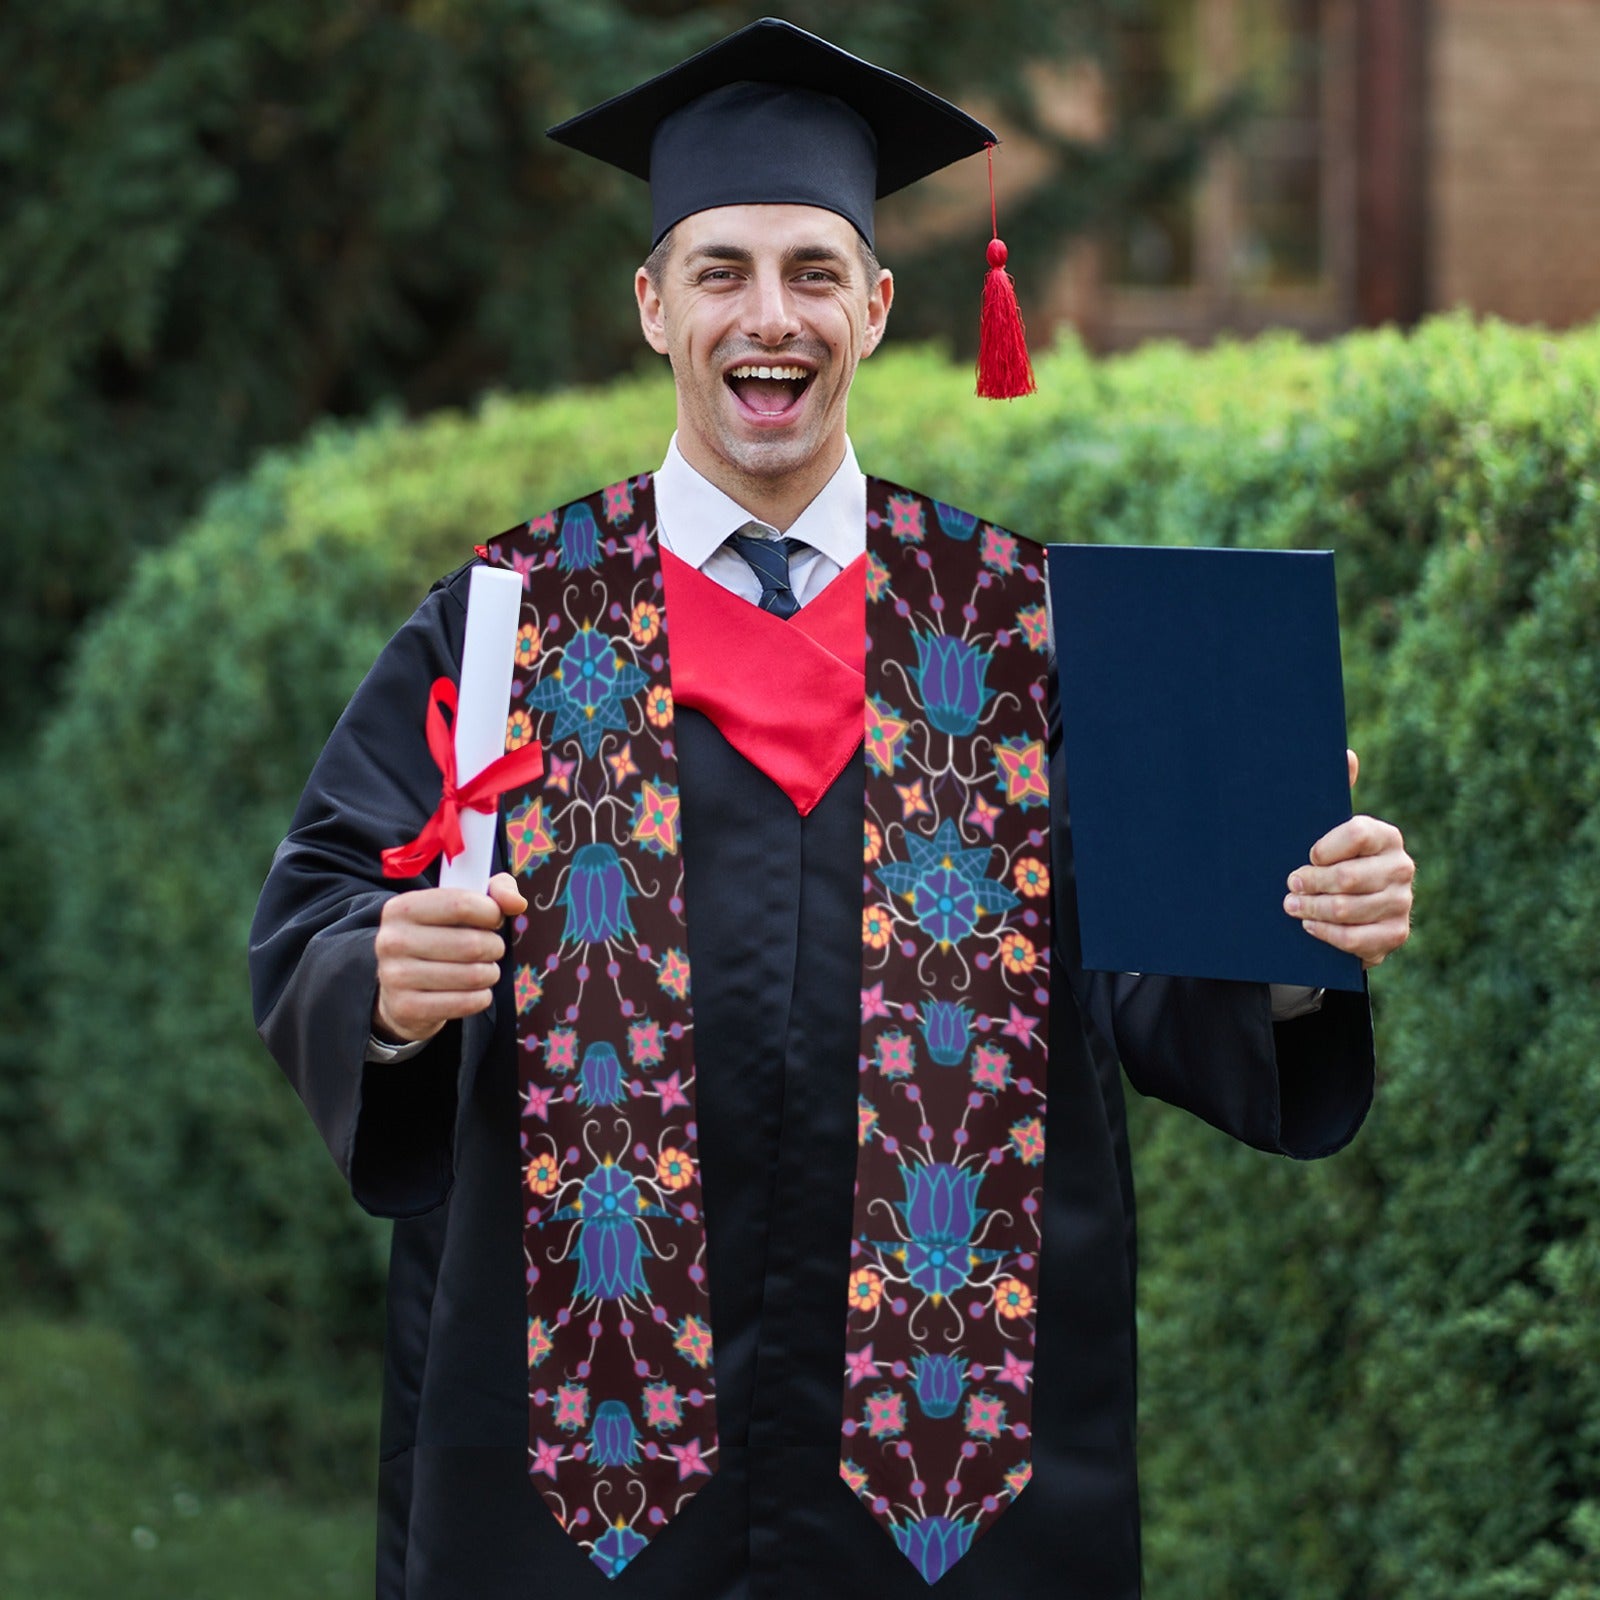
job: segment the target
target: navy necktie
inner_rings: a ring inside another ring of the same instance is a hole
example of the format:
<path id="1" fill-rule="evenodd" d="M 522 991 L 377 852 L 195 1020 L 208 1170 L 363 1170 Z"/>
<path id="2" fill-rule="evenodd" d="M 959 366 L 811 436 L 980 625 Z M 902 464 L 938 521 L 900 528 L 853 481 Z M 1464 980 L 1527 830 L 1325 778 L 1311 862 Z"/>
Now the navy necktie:
<path id="1" fill-rule="evenodd" d="M 803 541 L 791 538 L 766 538 L 742 530 L 729 536 L 727 542 L 749 565 L 760 581 L 761 591 L 758 603 L 760 608 L 782 619 L 789 619 L 800 607 L 790 584 L 789 563 L 793 555 L 806 547 Z M 746 528 L 761 527 L 760 523 L 749 523 Z"/>

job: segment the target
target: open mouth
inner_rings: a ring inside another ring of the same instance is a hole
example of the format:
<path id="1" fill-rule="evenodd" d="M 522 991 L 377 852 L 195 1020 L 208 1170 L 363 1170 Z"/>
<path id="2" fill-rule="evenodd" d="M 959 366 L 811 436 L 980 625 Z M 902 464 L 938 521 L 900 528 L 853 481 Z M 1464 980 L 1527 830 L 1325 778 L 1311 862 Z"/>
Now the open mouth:
<path id="1" fill-rule="evenodd" d="M 761 418 L 781 419 L 796 407 L 814 375 L 811 370 L 797 365 L 768 365 L 746 364 L 731 369 L 725 376 L 725 381 L 746 410 Z"/>

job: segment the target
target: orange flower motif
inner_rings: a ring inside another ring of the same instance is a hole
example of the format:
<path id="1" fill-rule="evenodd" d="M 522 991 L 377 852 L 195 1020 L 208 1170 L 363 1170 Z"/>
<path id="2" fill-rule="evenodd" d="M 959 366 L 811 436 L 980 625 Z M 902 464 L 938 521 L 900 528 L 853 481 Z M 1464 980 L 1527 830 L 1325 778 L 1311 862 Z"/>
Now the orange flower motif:
<path id="1" fill-rule="evenodd" d="M 1032 941 L 1018 933 L 1010 933 L 1001 940 L 999 951 L 1002 963 L 1006 971 L 1013 974 L 1022 975 L 1032 972 L 1037 964 L 1037 951 Z"/>
<path id="2" fill-rule="evenodd" d="M 892 936 L 892 920 L 889 908 L 882 905 L 866 907 L 863 912 L 863 940 L 868 947 L 874 949 L 886 948 Z"/>
<path id="3" fill-rule="evenodd" d="M 686 1187 L 693 1181 L 695 1170 L 693 1159 L 688 1153 L 674 1147 L 666 1147 L 660 1153 L 657 1164 L 657 1175 L 662 1186 L 669 1191 L 677 1191 Z"/>
<path id="4" fill-rule="evenodd" d="M 514 654 L 516 667 L 525 669 L 531 666 L 539 656 L 542 646 L 542 640 L 538 629 L 531 623 L 525 623 L 520 628 L 516 638 Z"/>
<path id="5" fill-rule="evenodd" d="M 560 1182 L 560 1166 L 554 1155 L 548 1153 L 535 1156 L 530 1160 L 527 1172 L 527 1185 L 534 1194 L 542 1197 L 547 1196 L 557 1188 Z"/>
<path id="6" fill-rule="evenodd" d="M 651 725 L 658 728 L 665 728 L 670 725 L 673 719 L 673 697 L 670 688 L 663 683 L 651 687 L 646 696 L 645 703 L 646 716 Z"/>
<path id="7" fill-rule="evenodd" d="M 871 1312 L 877 1308 L 883 1296 L 883 1280 L 879 1273 L 870 1268 L 862 1268 L 852 1273 L 847 1281 L 850 1309 Z"/>
<path id="8" fill-rule="evenodd" d="M 1024 857 L 1016 862 L 1013 869 L 1014 881 L 1018 892 L 1025 897 L 1036 898 L 1048 895 L 1050 887 L 1050 876 L 1047 864 L 1038 858 Z"/>
<path id="9" fill-rule="evenodd" d="M 1002 1278 L 996 1285 L 994 1293 L 994 1305 L 1000 1316 L 1009 1320 L 1014 1320 L 1031 1314 L 1034 1306 L 1034 1296 L 1025 1283 L 1017 1278 Z"/>
<path id="10" fill-rule="evenodd" d="M 508 719 L 505 741 L 505 749 L 509 752 L 519 750 L 531 742 L 533 737 L 533 722 L 528 713 L 522 710 L 516 710 Z"/>
<path id="11" fill-rule="evenodd" d="M 883 837 L 881 831 L 875 823 L 867 819 L 864 828 L 864 863 L 869 864 L 875 863 L 880 857 L 883 846 Z"/>
<path id="12" fill-rule="evenodd" d="M 649 601 L 640 601 L 634 606 L 630 620 L 630 632 L 634 641 L 642 646 L 653 642 L 660 633 L 661 623 L 659 606 Z"/>

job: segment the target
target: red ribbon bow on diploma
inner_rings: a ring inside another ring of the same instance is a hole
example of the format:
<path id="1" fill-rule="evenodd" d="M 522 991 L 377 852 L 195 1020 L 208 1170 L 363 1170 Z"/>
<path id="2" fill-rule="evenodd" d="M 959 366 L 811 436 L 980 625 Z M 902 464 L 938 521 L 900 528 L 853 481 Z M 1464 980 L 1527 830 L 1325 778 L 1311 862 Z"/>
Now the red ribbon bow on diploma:
<path id="1" fill-rule="evenodd" d="M 447 861 L 455 858 L 465 847 L 459 820 L 463 807 L 491 814 L 500 795 L 512 788 L 532 782 L 543 775 L 542 745 L 536 741 L 494 760 L 465 784 L 458 787 L 453 729 L 458 707 L 457 685 L 446 677 L 436 678 L 430 688 L 426 724 L 426 742 L 442 777 L 442 792 L 438 807 L 412 842 L 382 851 L 383 875 L 392 878 L 409 878 L 421 874 L 442 852 Z"/>

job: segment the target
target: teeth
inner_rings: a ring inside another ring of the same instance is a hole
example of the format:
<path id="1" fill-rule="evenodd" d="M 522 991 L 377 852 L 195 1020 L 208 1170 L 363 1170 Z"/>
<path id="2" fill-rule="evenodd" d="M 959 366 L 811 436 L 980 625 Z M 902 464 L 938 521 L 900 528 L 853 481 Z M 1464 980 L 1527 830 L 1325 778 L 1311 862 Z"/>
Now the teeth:
<path id="1" fill-rule="evenodd" d="M 807 370 L 796 366 L 761 366 L 747 365 L 733 369 L 729 374 L 730 378 L 739 379 L 772 379 L 802 381 L 809 376 Z"/>

